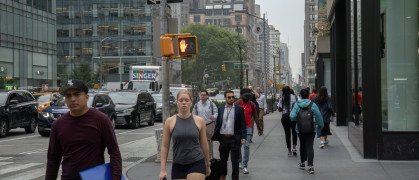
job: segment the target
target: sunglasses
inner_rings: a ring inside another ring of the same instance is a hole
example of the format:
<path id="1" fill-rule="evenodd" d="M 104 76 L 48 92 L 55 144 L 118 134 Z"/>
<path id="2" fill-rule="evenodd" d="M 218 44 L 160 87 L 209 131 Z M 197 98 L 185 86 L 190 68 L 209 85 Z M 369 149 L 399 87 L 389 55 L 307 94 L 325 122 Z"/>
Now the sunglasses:
<path id="1" fill-rule="evenodd" d="M 228 96 L 227 99 L 234 99 L 234 96 Z"/>

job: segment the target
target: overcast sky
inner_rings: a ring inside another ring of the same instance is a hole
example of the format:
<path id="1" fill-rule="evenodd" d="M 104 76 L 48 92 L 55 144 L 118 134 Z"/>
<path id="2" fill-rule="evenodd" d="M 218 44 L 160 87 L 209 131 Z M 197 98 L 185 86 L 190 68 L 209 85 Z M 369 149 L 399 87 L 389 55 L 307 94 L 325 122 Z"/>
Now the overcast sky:
<path id="1" fill-rule="evenodd" d="M 290 65 L 292 69 L 294 80 L 297 76 L 295 75 L 298 74 L 301 67 L 301 55 L 304 51 L 304 11 L 304 0 L 256 0 L 256 4 L 259 4 L 261 7 L 261 16 L 263 16 L 263 13 L 267 13 L 268 23 L 273 26 L 281 32 L 280 38 L 281 42 L 288 43 L 289 52 L 289 59 Z"/>

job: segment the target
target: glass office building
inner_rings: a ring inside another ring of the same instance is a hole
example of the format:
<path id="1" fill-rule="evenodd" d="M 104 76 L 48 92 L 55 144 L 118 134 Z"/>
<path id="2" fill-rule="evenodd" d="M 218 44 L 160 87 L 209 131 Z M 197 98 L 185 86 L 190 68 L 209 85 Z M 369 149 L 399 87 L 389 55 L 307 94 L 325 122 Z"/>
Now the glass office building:
<path id="1" fill-rule="evenodd" d="M 77 0 L 70 1 L 64 0 L 57 0 L 57 69 L 59 82 L 65 82 L 71 75 L 74 69 L 83 62 L 90 63 L 96 73 L 100 71 L 104 74 L 103 82 L 111 82 L 128 81 L 129 69 L 129 65 L 149 65 L 153 64 L 152 51 L 152 27 L 151 8 L 146 4 L 146 0 L 91 0 L 87 1 Z M 101 61 L 103 66 L 99 66 Z"/>
<path id="2" fill-rule="evenodd" d="M 43 90 L 56 88 L 56 46 L 56 31 L 55 26 L 56 22 L 55 9 L 55 0 L 0 0 L 0 89 L 28 89 L 28 90 L 45 88 Z"/>

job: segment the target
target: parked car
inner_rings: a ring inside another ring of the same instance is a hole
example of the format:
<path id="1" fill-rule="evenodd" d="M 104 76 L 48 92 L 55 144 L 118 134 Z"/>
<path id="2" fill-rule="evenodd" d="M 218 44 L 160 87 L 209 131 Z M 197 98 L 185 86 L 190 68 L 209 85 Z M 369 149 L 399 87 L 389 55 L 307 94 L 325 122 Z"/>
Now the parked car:
<path id="1" fill-rule="evenodd" d="M 153 97 L 156 103 L 156 120 L 162 121 L 162 94 L 152 94 Z M 175 97 L 173 95 L 169 95 L 169 108 L 170 116 L 174 115 L 177 107 L 177 105 Z"/>
<path id="2" fill-rule="evenodd" d="M 39 119 L 38 127 L 38 131 L 41 136 L 49 136 L 51 128 L 52 123 L 56 120 L 61 116 L 69 111 L 69 110 L 65 102 L 65 96 L 61 96 L 55 103 L 51 101 L 51 105 L 43 110 Z M 114 128 L 115 128 L 116 114 L 115 109 L 115 105 L 111 98 L 106 93 L 102 92 L 89 92 L 89 98 L 87 104 L 90 108 L 94 108 L 102 112 L 108 116 Z"/>
<path id="3" fill-rule="evenodd" d="M 34 97 L 38 102 L 38 112 L 41 113 L 42 111 L 43 110 L 49 106 L 51 102 L 54 102 L 60 98 L 62 96 L 57 92 L 45 92 L 43 93 L 36 93 L 32 94 Z"/>
<path id="4" fill-rule="evenodd" d="M 145 91 L 120 91 L 116 92 L 112 92 L 108 94 L 112 98 L 116 105 L 116 112 L 117 116 L 116 125 L 127 125 L 133 128 L 139 128 L 141 123 L 147 122 L 149 126 L 154 125 L 155 120 L 156 108 L 156 104 L 153 98 L 149 92 Z"/>
<path id="5" fill-rule="evenodd" d="M 21 90 L 12 90 L 10 91 L 0 91 L 0 137 L 5 137 L 10 130 L 16 128 L 20 128 L 18 127 L 25 128 L 25 133 L 33 133 L 36 129 L 38 121 L 38 104 L 34 97 L 27 91 Z"/>

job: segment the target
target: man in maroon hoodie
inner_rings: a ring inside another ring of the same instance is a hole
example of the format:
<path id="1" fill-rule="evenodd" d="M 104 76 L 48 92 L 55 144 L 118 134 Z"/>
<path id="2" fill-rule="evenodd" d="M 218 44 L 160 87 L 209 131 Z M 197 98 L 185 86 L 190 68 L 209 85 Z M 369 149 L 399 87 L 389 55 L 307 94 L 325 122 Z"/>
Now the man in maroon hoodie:
<path id="1" fill-rule="evenodd" d="M 109 119 L 105 114 L 93 108 L 87 107 L 87 102 L 89 98 L 87 86 L 80 80 L 73 79 L 68 81 L 66 85 L 60 89 L 60 94 L 65 95 L 65 102 L 70 111 L 62 116 L 56 121 L 52 125 L 48 150 L 46 174 L 45 180 L 57 180 L 60 163 L 62 164 L 62 173 L 61 180 L 80 179 L 79 172 L 105 163 L 104 152 L 107 147 L 110 161 L 112 180 L 121 180 L 122 170 L 122 161 L 116 137 L 113 128 Z"/>

